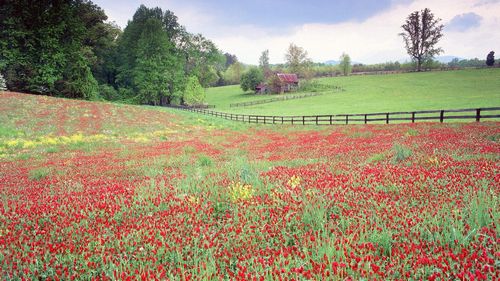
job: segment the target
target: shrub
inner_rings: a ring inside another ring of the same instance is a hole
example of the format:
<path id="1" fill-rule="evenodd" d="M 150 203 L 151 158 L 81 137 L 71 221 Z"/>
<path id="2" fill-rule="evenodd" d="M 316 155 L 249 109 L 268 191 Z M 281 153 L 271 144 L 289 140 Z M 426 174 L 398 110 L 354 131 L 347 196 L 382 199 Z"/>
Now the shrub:
<path id="1" fill-rule="evenodd" d="M 35 169 L 30 171 L 29 174 L 29 179 L 32 180 L 38 180 L 42 179 L 46 177 L 50 174 L 50 169 L 48 168 L 42 167 L 44 168 Z"/>
<path id="2" fill-rule="evenodd" d="M 99 86 L 99 92 L 101 97 L 107 100 L 115 100 L 119 99 L 119 94 L 117 90 L 113 87 L 107 84 L 102 84 L 100 85 Z"/>
<path id="3" fill-rule="evenodd" d="M 196 76 L 192 76 L 188 78 L 183 96 L 183 100 L 185 104 L 190 105 L 202 104 L 204 102 L 205 98 L 205 92 L 198 79 Z"/>
<path id="4" fill-rule="evenodd" d="M 395 164 L 403 161 L 410 157 L 412 155 L 412 151 L 408 148 L 398 144 L 395 144 L 393 147 L 394 154 L 393 159 L 392 159 Z"/>
<path id="5" fill-rule="evenodd" d="M 241 88 L 246 92 L 250 90 L 255 90 L 256 86 L 264 80 L 263 75 L 260 69 L 254 67 L 254 68 L 249 69 L 247 72 L 242 75 L 241 80 Z"/>

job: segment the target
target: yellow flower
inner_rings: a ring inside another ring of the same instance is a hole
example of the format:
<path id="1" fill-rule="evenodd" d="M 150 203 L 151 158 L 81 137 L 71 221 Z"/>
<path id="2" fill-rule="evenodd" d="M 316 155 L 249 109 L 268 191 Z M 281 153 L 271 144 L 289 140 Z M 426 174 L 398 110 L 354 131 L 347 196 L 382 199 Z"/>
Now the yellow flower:
<path id="1" fill-rule="evenodd" d="M 28 149 L 28 148 L 32 148 L 36 146 L 36 143 L 32 141 L 26 140 L 25 142 L 24 140 L 23 147 L 23 148 Z"/>
<path id="2" fill-rule="evenodd" d="M 427 160 L 427 163 L 434 166 L 439 166 L 440 162 L 439 164 L 439 160 L 437 156 L 433 157 L 429 157 Z"/>
<path id="3" fill-rule="evenodd" d="M 231 201 L 235 202 L 245 200 L 251 199 L 253 196 L 253 190 L 251 185 L 247 184 L 243 184 L 239 182 L 234 182 L 229 185 L 229 193 Z"/>
<path id="4" fill-rule="evenodd" d="M 16 139 L 12 139 L 14 140 L 9 140 L 5 142 L 5 145 L 8 147 L 16 147 L 21 144 L 21 141 L 20 141 Z"/>
<path id="5" fill-rule="evenodd" d="M 295 188 L 301 184 L 301 178 L 299 176 L 293 175 L 288 181 L 287 183 L 290 187 Z"/>
<path id="6" fill-rule="evenodd" d="M 84 138 L 83 139 L 83 135 L 79 133 L 80 134 L 77 134 L 70 136 L 70 142 L 75 142 L 73 143 L 82 142 Z"/>

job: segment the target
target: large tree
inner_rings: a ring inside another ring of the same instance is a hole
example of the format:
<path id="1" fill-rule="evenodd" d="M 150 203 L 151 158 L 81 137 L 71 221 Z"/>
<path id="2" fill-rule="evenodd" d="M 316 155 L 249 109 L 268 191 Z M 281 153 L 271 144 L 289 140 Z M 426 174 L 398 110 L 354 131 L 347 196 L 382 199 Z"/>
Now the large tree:
<path id="1" fill-rule="evenodd" d="M 311 63 L 311 61 L 308 57 L 307 51 L 306 51 L 301 47 L 298 46 L 293 43 L 291 43 L 285 55 L 286 65 L 288 69 L 291 73 L 295 73 L 302 77 L 307 76 L 308 69 Z"/>
<path id="2" fill-rule="evenodd" d="M 133 70 L 133 83 L 138 94 L 137 98 L 140 103 L 144 103 L 156 105 L 160 104 L 169 103 L 177 95 L 182 92 L 184 83 L 184 76 L 181 68 L 177 67 L 180 63 L 179 58 L 175 53 L 173 45 L 169 41 L 166 33 L 165 33 L 160 20 L 155 18 L 151 18 L 146 21 L 138 43 L 138 56 L 136 64 Z"/>
<path id="3" fill-rule="evenodd" d="M 96 97 L 98 93 L 95 80 L 91 71 L 92 66 L 96 63 L 96 49 L 99 43 L 99 38 L 108 36 L 101 28 L 107 18 L 103 10 L 87 0 L 68 0 L 64 1 L 48 0 L 4 0 L 0 6 L 0 70 L 5 73 L 8 86 L 12 90 L 50 94 L 57 94 L 69 97 L 88 98 Z"/>
<path id="4" fill-rule="evenodd" d="M 440 22 L 439 18 L 436 19 L 430 9 L 426 8 L 424 10 L 412 12 L 407 18 L 405 24 L 402 25 L 403 32 L 399 34 L 403 38 L 407 52 L 416 63 L 418 71 L 421 71 L 422 65 L 424 62 L 443 52 L 442 48 L 435 46 L 443 36 L 442 31 L 444 27 Z"/>

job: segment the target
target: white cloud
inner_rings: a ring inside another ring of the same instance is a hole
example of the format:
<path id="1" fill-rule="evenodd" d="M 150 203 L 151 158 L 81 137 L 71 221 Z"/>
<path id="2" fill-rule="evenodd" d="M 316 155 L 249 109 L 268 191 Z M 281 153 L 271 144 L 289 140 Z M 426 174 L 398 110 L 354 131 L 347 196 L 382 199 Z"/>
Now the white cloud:
<path id="1" fill-rule="evenodd" d="M 444 31 L 444 36 L 439 44 L 445 51 L 445 55 L 455 55 L 461 57 L 482 57 L 496 47 L 500 46 L 500 33 L 497 28 L 500 24 L 500 3 L 491 2 L 487 5 L 475 5 L 481 1 L 429 0 L 417 0 L 410 3 L 401 3 L 362 22 L 348 22 L 337 24 L 306 24 L 296 27 L 293 31 L 285 30 L 282 35 L 271 29 L 267 29 L 250 26 L 226 28 L 219 29 L 217 33 L 210 34 L 209 38 L 213 40 L 223 50 L 236 54 L 244 63 L 256 64 L 261 52 L 266 49 L 270 49 L 270 58 L 272 63 L 284 62 L 284 54 L 288 46 L 292 42 L 306 49 L 313 60 L 320 62 L 332 59 L 338 59 L 342 52 L 347 52 L 354 61 L 360 61 L 366 63 L 375 63 L 408 58 L 404 50 L 402 39 L 398 35 L 401 31 L 400 27 L 411 12 L 428 7 L 438 17 L 442 19 L 442 23 L 447 23 L 457 15 L 470 12 L 474 12 L 482 17 L 481 25 L 470 29 L 465 32 Z"/>
<path id="2" fill-rule="evenodd" d="M 398 35 L 401 31 L 400 27 L 411 12 L 425 8 L 430 8 L 433 13 L 442 20 L 443 25 L 449 22 L 456 16 L 466 13 L 475 13 L 481 17 L 480 25 L 469 29 L 463 32 L 444 30 L 444 36 L 439 44 L 445 51 L 445 55 L 452 55 L 471 58 L 476 57 L 483 58 L 490 51 L 500 47 L 500 33 L 497 28 L 500 24 L 500 0 L 433 0 L 393 1 L 393 5 L 387 10 L 377 14 L 363 21 L 354 21 L 335 24 L 319 24 L 309 23 L 287 29 L 277 28 L 273 26 L 265 27 L 260 27 L 256 25 L 231 25 L 223 24 L 214 16 L 195 6 L 190 6 L 171 0 L 137 0 L 134 11 L 126 15 L 129 19 L 135 10 L 141 3 L 151 7 L 157 6 L 173 11 L 179 18 L 179 22 L 186 27 L 188 31 L 195 33 L 201 33 L 206 37 L 214 41 L 221 50 L 235 54 L 243 63 L 257 64 L 262 50 L 269 49 L 271 63 L 279 63 L 284 61 L 284 55 L 288 46 L 292 42 L 308 51 L 309 57 L 318 62 L 334 59 L 338 59 L 342 52 L 348 53 L 354 61 L 358 61 L 366 63 L 377 63 L 393 60 L 409 59 L 404 49 L 402 39 Z M 124 7 L 112 10 L 106 8 L 105 0 L 101 2 L 111 20 L 116 20 L 123 28 L 126 23 Z"/>

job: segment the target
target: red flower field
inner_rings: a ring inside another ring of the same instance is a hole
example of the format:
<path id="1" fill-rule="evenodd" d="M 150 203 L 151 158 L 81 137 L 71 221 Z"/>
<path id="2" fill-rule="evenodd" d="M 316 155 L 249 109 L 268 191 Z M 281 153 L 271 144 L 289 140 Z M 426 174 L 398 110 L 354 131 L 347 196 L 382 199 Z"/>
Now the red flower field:
<path id="1" fill-rule="evenodd" d="M 498 122 L 437 124 L 361 125 L 321 127 L 264 126 L 241 124 L 165 109 L 68 100 L 12 93 L 1 93 L 0 102 L 0 278 L 7 280 L 333 280 L 498 280 L 500 269 L 500 127 Z"/>

